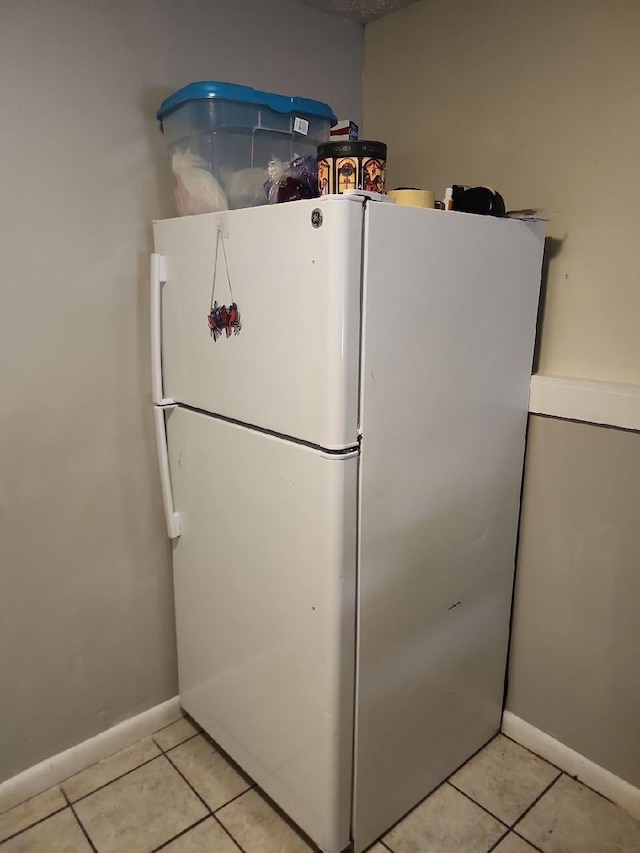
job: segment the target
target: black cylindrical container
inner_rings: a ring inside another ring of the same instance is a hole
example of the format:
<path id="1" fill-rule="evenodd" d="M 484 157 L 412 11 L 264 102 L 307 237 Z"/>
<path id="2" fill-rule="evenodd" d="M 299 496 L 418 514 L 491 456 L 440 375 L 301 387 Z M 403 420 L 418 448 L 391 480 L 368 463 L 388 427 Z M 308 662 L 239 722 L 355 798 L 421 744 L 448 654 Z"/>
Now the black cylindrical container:
<path id="1" fill-rule="evenodd" d="M 375 141 L 337 141 L 318 145 L 318 186 L 320 195 L 334 194 L 356 189 L 379 193 L 385 193 L 385 181 L 387 148 L 386 144 Z"/>

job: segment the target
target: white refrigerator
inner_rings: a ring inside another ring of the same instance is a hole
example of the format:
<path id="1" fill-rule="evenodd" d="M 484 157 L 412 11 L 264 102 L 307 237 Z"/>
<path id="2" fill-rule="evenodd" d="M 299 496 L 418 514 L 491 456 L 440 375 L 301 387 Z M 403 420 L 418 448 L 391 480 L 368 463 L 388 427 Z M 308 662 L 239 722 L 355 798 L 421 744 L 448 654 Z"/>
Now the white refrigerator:
<path id="1" fill-rule="evenodd" d="M 541 224 L 400 206 L 353 194 L 155 222 L 151 293 L 153 395 L 165 514 L 173 551 L 180 696 L 183 707 L 322 850 L 337 853 L 352 844 L 356 853 L 365 849 L 498 731 L 501 722 L 528 400 L 544 240 Z"/>

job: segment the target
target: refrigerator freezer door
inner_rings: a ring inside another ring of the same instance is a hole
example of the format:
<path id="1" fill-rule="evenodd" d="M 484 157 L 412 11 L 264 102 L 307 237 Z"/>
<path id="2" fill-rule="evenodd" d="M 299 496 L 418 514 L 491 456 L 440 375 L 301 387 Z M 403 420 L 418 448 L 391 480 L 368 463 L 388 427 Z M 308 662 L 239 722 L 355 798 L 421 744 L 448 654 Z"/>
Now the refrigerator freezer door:
<path id="1" fill-rule="evenodd" d="M 529 389 L 544 238 L 541 226 L 451 212 L 370 205 L 365 214 L 365 238 L 359 606 L 359 662 L 357 688 L 355 823 L 356 851 L 360 851 L 424 797 L 500 729 Z"/>
<path id="2" fill-rule="evenodd" d="M 154 224 L 155 250 L 166 258 L 166 282 L 162 288 L 163 385 L 165 398 L 330 449 L 344 449 L 357 443 L 362 211 L 362 198 L 337 198 L 297 202 L 161 221 Z M 214 341 L 208 321 L 213 302 L 228 308 L 235 301 L 240 315 L 241 330 L 231 324 Z"/>
<path id="3" fill-rule="evenodd" d="M 350 834 L 355 633 L 355 595 L 357 454 L 330 457 L 317 450 L 179 407 L 167 413 L 169 453 L 175 504 L 182 518 L 182 531 L 174 546 L 174 576 L 181 703 L 187 711 L 322 849 L 336 853 L 348 845 Z"/>

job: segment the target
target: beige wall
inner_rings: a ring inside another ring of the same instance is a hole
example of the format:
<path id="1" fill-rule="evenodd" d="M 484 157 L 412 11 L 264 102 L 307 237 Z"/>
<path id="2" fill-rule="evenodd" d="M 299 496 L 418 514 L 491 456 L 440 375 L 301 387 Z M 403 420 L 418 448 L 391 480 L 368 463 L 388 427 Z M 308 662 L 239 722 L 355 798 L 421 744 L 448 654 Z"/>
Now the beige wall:
<path id="1" fill-rule="evenodd" d="M 173 214 L 162 140 L 154 119 L 155 108 L 170 91 L 195 79 L 220 79 L 327 100 L 342 115 L 359 117 L 361 106 L 362 28 L 287 0 L 55 0 L 2 0 L 0 7 L 1 152 L 0 239 L 0 540 L 3 544 L 0 571 L 0 781 L 177 693 L 169 545 L 163 524 L 149 394 L 147 274 L 151 219 Z"/>
<path id="2" fill-rule="evenodd" d="M 638 216 L 636 198 L 640 193 L 640 100 L 640 4 L 634 0 L 424 0 L 365 29 L 365 134 L 389 143 L 389 185 L 416 185 L 442 192 L 449 183 L 488 183 L 502 190 L 509 207 L 542 206 L 550 213 L 545 305 L 539 368 L 543 372 L 640 383 L 640 310 Z M 640 435 L 561 421 L 532 418 L 527 459 L 507 707 L 519 716 L 631 783 L 640 786 L 640 679 L 637 659 L 640 646 L 640 543 L 637 518 L 640 505 Z"/>
<path id="3" fill-rule="evenodd" d="M 632 784 L 640 787 L 640 526 L 637 521 L 640 505 L 640 434 L 545 418 L 532 417 L 530 421 L 512 639 L 508 708 L 522 718 Z"/>
<path id="4" fill-rule="evenodd" d="M 509 207 L 543 206 L 552 218 L 547 232 L 555 240 L 549 266 L 540 366 L 542 372 L 640 383 L 640 337 L 636 328 L 640 310 L 638 218 L 637 200 L 640 195 L 640 108 L 640 4 L 635 0 L 425 0 L 367 27 L 365 41 L 365 135 L 389 142 L 389 185 L 416 185 L 442 192 L 449 183 L 491 184 L 503 192 Z"/>

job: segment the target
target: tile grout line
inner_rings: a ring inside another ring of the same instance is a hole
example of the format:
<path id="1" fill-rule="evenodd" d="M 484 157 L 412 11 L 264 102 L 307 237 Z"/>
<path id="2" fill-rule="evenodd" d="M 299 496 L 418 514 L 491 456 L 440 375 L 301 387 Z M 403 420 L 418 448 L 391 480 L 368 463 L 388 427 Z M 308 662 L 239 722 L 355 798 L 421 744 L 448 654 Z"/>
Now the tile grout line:
<path id="1" fill-rule="evenodd" d="M 490 739 L 475 751 L 472 755 L 456 768 L 444 779 L 423 797 L 417 803 L 390 826 L 385 832 L 383 837 L 385 837 L 397 826 L 424 802 L 436 793 L 436 792 L 445 785 L 450 783 L 451 778 L 502 733 L 498 730 Z M 385 847 L 394 853 L 387 843 L 381 840 Z M 493 818 L 495 816 L 490 813 Z M 458 789 L 453 786 L 457 791 Z"/>
<path id="2" fill-rule="evenodd" d="M 57 813 L 74 804 L 80 802 L 95 793 L 105 788 L 109 785 L 119 780 L 132 773 L 136 770 L 150 763 L 154 760 L 165 754 L 165 752 L 153 739 L 153 734 L 148 736 L 160 751 L 160 753 L 144 761 L 132 768 L 102 784 L 72 801 L 63 789 L 62 786 L 71 779 L 95 766 L 101 762 L 94 762 L 83 769 L 62 780 L 49 788 L 20 802 L 0 813 L 0 817 L 4 816 L 15 808 L 21 806 L 40 795 L 49 791 L 56 787 L 58 787 L 66 802 L 66 805 L 37 820 L 30 824 L 25 829 L 29 828 L 38 824 Z M 7 838 L 0 841 L 1 844 L 26 830 L 21 830 Z M 170 749 L 173 749 L 185 742 L 197 736 L 198 732 Z M 104 761 L 119 753 L 117 752 L 101 760 Z"/>
<path id="3" fill-rule="evenodd" d="M 186 739 L 184 743 L 200 735 L 212 748 L 214 753 L 219 755 L 239 774 L 251 782 L 250 786 L 214 810 L 205 803 L 217 822 L 243 853 L 245 852 L 240 844 L 217 816 L 219 812 L 250 791 L 255 790 L 269 802 L 271 808 L 275 810 L 296 833 L 313 844 L 313 842 L 301 829 L 269 796 L 233 759 L 203 728 L 198 732 Z M 191 789 L 199 796 L 195 789 L 170 758 L 169 752 L 174 750 L 180 743 L 166 750 L 154 739 L 154 742 Z"/>
<path id="4" fill-rule="evenodd" d="M 158 754 L 128 770 L 80 797 L 72 803 L 65 791 L 61 787 L 64 782 L 59 783 L 59 789 L 63 796 L 66 805 L 37 820 L 15 833 L 0 841 L 0 848 L 7 842 L 20 835 L 35 826 L 62 812 L 69 807 L 93 853 L 98 853 L 88 833 L 73 806 L 128 775 L 163 756 L 204 806 L 208 813 L 204 816 L 154 849 L 150 853 L 156 853 L 192 830 L 211 817 L 215 822 L 242 852 L 246 852 L 218 817 L 217 813 L 258 786 L 254 783 L 245 790 L 213 810 L 174 763 L 168 753 L 203 734 L 200 730 L 179 742 L 165 749 L 154 739 L 155 732 L 148 737 L 159 750 Z M 544 852 L 518 832 L 516 828 L 550 790 L 563 775 L 591 790 L 589 786 L 570 776 L 555 765 L 503 734 L 508 739 L 559 772 L 555 777 L 512 824 L 507 824 L 488 809 L 454 784 L 451 780 L 456 771 L 441 784 L 448 784 L 455 790 L 501 824 L 506 830 L 489 849 L 486 853 L 491 853 L 512 833 L 540 853 Z M 386 850 L 394 853 L 393 848 L 380 838 L 378 842 Z M 223 753 L 219 751 L 215 742 L 211 742 L 213 749 L 224 757 Z M 425 800 L 435 792 L 439 786 L 425 798 Z M 162 728 L 167 729 L 174 723 Z"/>
<path id="5" fill-rule="evenodd" d="M 511 833 L 516 835 L 531 846 L 539 853 L 544 853 L 540 849 L 534 845 L 527 839 L 516 831 L 515 828 L 555 784 L 563 774 L 560 770 L 557 775 L 530 804 L 513 823 L 508 824 L 498 817 L 451 782 L 451 776 L 447 781 L 448 784 L 492 817 L 500 822 L 507 830 L 489 849 L 488 853 L 492 853 L 505 838 Z M 554 765 L 550 765 L 557 769 Z"/>
<path id="6" fill-rule="evenodd" d="M 463 762 L 450 773 L 437 787 L 433 789 L 432 794 L 439 787 L 447 782 L 468 764 L 502 734 L 501 731 L 497 731 L 492 737 L 474 752 Z"/>
<path id="7" fill-rule="evenodd" d="M 159 753 L 141 763 L 77 798 L 72 801 L 68 797 L 62 788 L 63 785 L 75 776 L 86 771 L 100 763 L 96 762 L 57 784 L 70 805 L 80 802 L 97 792 L 102 790 L 111 784 L 129 775 L 142 767 L 147 765 L 158 758 L 162 755 L 166 755 L 168 751 L 176 748 L 198 736 L 202 732 L 197 732 L 182 741 L 170 747 L 169 750 L 164 750 L 155 740 L 153 735 L 147 736 L 158 749 Z M 107 756 L 103 761 L 107 760 L 113 756 Z M 143 738 L 139 743 L 147 738 Z M 117 752 L 112 754 L 117 756 Z"/>
<path id="8" fill-rule="evenodd" d="M 210 816 L 214 818 L 223 828 L 242 852 L 246 853 L 239 843 L 215 816 L 215 813 L 180 770 L 171 760 L 168 754 L 163 751 L 163 756 L 179 775 L 185 783 L 201 802 L 208 811 Z M 219 807 L 216 811 L 218 811 L 245 794 L 249 790 L 255 787 L 255 783 L 247 789 Z"/>
<path id="9" fill-rule="evenodd" d="M 519 747 L 555 769 L 561 773 L 564 772 L 562 768 L 525 746 L 502 732 L 500 732 L 501 735 Z"/>
<path id="10" fill-rule="evenodd" d="M 491 853 L 510 835 L 510 831 L 508 828 L 505 833 L 499 837 L 493 845 L 492 844 L 487 853 Z"/>
<path id="11" fill-rule="evenodd" d="M 528 747 L 525 746 L 503 732 L 500 732 L 501 735 L 516 745 L 525 750 L 535 757 L 544 762 L 558 771 L 560 775 L 564 775 L 578 784 L 586 788 L 615 806 L 620 808 L 620 806 L 608 797 L 590 786 L 589 784 L 583 781 L 577 776 L 571 774 L 558 765 L 540 755 Z"/>
<path id="12" fill-rule="evenodd" d="M 151 758 L 146 760 L 132 768 L 117 776 L 105 783 L 95 788 L 78 798 L 73 800 L 70 799 L 62 787 L 69 778 L 59 783 L 60 789 L 70 805 L 78 803 L 84 800 L 139 769 L 149 764 L 164 754 L 161 750 L 159 755 L 155 755 Z"/>
<path id="13" fill-rule="evenodd" d="M 258 785 L 255 783 L 254 788 L 258 796 L 262 798 L 270 808 L 296 835 L 300 839 L 315 853 L 323 853 L 315 842 L 271 796 Z M 348 846 L 342 853 L 352 853 Z M 352 845 L 350 840 L 350 847 Z"/>
<path id="14" fill-rule="evenodd" d="M 181 714 L 180 718 L 170 723 L 168 723 L 160 728 L 154 731 L 150 736 L 154 736 L 154 735 L 171 727 L 185 720 L 186 720 L 193 725 L 192 719 L 185 715 L 181 708 Z"/>
<path id="15" fill-rule="evenodd" d="M 511 829 L 510 825 L 500 818 L 465 792 L 452 783 L 449 778 L 445 784 L 450 785 L 455 790 L 466 798 L 475 805 L 482 809 L 486 813 L 497 821 L 508 830 Z"/>
<path id="16" fill-rule="evenodd" d="M 225 833 L 239 849 L 241 853 L 245 853 L 244 849 L 227 828 L 215 814 L 212 815 L 214 821 L 220 826 Z"/>
<path id="17" fill-rule="evenodd" d="M 560 770 L 561 775 L 565 776 L 573 782 L 582 787 L 588 790 L 608 803 L 612 804 L 614 807 L 619 808 L 628 813 L 630 813 L 625 807 L 620 805 L 612 800 L 611 799 L 582 780 L 577 776 L 565 771 L 560 768 L 555 768 Z M 551 765 L 555 767 L 557 765 Z"/>
<path id="18" fill-rule="evenodd" d="M 153 741 L 158 748 L 165 754 L 177 748 L 203 734 L 202 732 L 194 732 L 193 734 L 178 743 L 172 745 L 172 746 L 165 749 L 156 741 L 154 735 L 150 736 Z"/>
<path id="19" fill-rule="evenodd" d="M 239 799 L 246 794 L 251 791 L 257 789 L 257 785 L 254 783 L 244 791 L 236 795 L 225 803 L 214 810 L 212 810 L 212 814 L 215 818 L 218 812 L 230 805 L 234 802 Z"/>
<path id="20" fill-rule="evenodd" d="M 202 732 L 195 732 L 179 743 L 173 745 L 166 750 L 162 748 L 153 735 L 149 736 L 151 740 L 158 749 L 159 754 L 129 770 L 74 801 L 80 802 L 95 793 L 102 790 L 117 781 L 161 757 L 165 757 L 170 765 L 174 769 L 200 801 L 208 812 L 205 816 L 190 825 L 155 848 L 152 852 L 159 851 L 210 818 L 217 822 L 238 847 L 237 842 L 215 817 L 213 812 L 208 805 L 188 781 L 168 756 L 168 752 L 199 736 Z M 66 793 L 62 791 L 63 796 L 74 815 L 89 843 L 94 853 L 98 853 Z"/>
<path id="21" fill-rule="evenodd" d="M 240 793 L 236 795 L 214 810 L 206 802 L 200 795 L 194 787 L 171 759 L 168 753 L 176 747 L 173 747 L 169 750 L 165 751 L 160 748 L 164 756 L 189 787 L 196 795 L 210 812 L 211 816 L 215 816 L 217 812 L 229 805 L 249 791 L 257 787 L 256 783 L 252 779 L 250 786 Z M 214 751 L 226 760 L 225 755 L 215 747 Z M 245 776 L 244 771 L 241 772 Z"/>
<path id="22" fill-rule="evenodd" d="M 87 841 L 93 853 L 98 853 L 97 849 L 94 844 L 88 833 L 88 832 L 82 823 L 71 802 L 68 797 L 63 790 L 62 793 L 66 801 L 69 808 Z"/>
<path id="23" fill-rule="evenodd" d="M 64 811 L 68 806 L 66 803 L 65 805 L 53 811 L 45 816 L 34 821 L 27 826 L 8 836 L 0 841 L 0 848 L 8 841 L 13 839 L 30 829 L 42 823 L 52 817 Z M 2 814 L 6 814 L 12 809 L 10 809 Z M 22 805 L 20 802 L 16 807 Z M 23 802 L 29 802 L 27 800 Z"/>
<path id="24" fill-rule="evenodd" d="M 527 844 L 532 847 L 532 849 L 536 851 L 536 853 L 545 853 L 542 849 L 518 833 L 514 830 L 512 830 L 512 834 Z"/>
<path id="25" fill-rule="evenodd" d="M 229 805 L 250 791 L 256 789 L 260 790 L 256 782 L 244 772 L 240 766 L 235 764 L 231 758 L 212 740 L 207 735 L 205 739 L 213 748 L 215 754 L 216 753 L 231 765 L 236 772 L 250 780 L 251 783 L 247 789 L 236 795 L 214 810 L 205 803 L 212 816 L 216 817 L 217 812 Z M 178 745 L 167 750 L 163 750 L 157 743 L 163 754 L 196 795 L 200 796 L 195 789 L 170 758 L 169 752 L 174 750 Z M 206 732 L 200 731 L 195 736 L 202 735 L 206 735 Z M 224 827 L 221 821 L 216 818 L 217 822 Z M 226 829 L 224 830 L 233 838 Z M 188 738 L 189 741 L 194 738 Z M 236 844 L 239 843 L 233 839 Z"/>
<path id="26" fill-rule="evenodd" d="M 511 825 L 510 829 L 518 834 L 515 829 L 515 828 L 533 809 L 551 789 L 562 776 L 563 774 L 561 770 L 556 777 L 552 781 L 524 811 L 516 821 Z"/>
<path id="27" fill-rule="evenodd" d="M 62 786 L 71 779 L 102 762 L 99 761 L 89 765 L 81 770 L 62 780 L 39 794 L 34 795 L 22 801 L 0 813 L 1 817 L 19 806 L 23 805 L 43 793 L 55 787 L 59 788 L 66 801 L 67 805 L 53 811 L 48 815 L 33 822 L 27 827 L 0 841 L 0 844 L 4 844 L 8 840 L 14 837 L 29 828 L 38 824 L 69 806 L 82 801 L 97 792 L 102 790 L 111 784 L 121 779 L 153 761 L 163 755 L 203 733 L 201 732 L 196 732 L 184 740 L 165 750 L 155 741 L 154 736 L 156 732 L 151 735 L 147 736 L 161 752 L 142 762 L 141 763 L 77 798 L 72 801 L 63 789 Z M 119 753 L 117 752 L 100 761 L 105 761 Z M 161 731 L 176 723 L 171 723 L 157 731 Z M 142 738 L 138 743 L 147 738 Z"/>
<path id="28" fill-rule="evenodd" d="M 25 799 L 15 803 L 11 806 L 0 811 L 0 820 L 15 809 L 26 804 L 39 797 L 43 794 L 51 790 L 59 785 L 59 783 L 55 783 L 48 788 L 25 798 Z"/>
<path id="29" fill-rule="evenodd" d="M 152 849 L 151 853 L 156 853 L 167 847 L 167 846 L 188 833 L 201 824 L 210 819 L 213 815 L 207 814 L 164 842 Z"/>
<path id="30" fill-rule="evenodd" d="M 192 830 L 210 817 L 212 817 L 216 823 L 243 853 L 243 848 L 215 814 L 256 787 L 255 783 L 245 790 L 220 806 L 214 811 L 208 805 L 189 781 L 169 757 L 168 753 L 204 733 L 199 730 L 181 741 L 165 749 L 155 740 L 154 733 L 149 736 L 155 746 L 159 749 L 160 753 L 93 790 L 73 802 L 77 803 L 81 801 L 157 759 L 162 755 L 179 775 L 208 811 L 207 815 L 155 848 L 152 852 L 159 851 L 174 841 Z M 520 744 L 516 744 L 531 754 L 558 770 L 558 774 L 548 786 L 538 795 L 513 824 L 509 825 L 450 781 L 454 773 L 443 783 L 448 784 L 455 790 L 473 803 L 506 828 L 506 832 L 490 847 L 488 853 L 496 849 L 511 832 L 529 844 L 537 851 L 540 849 L 518 833 L 515 828 L 537 804 L 553 786 L 562 775 L 567 775 L 558 767 Z M 65 792 L 60 788 L 67 805 L 36 821 L 23 829 L 0 842 L 0 846 L 5 842 L 19 835 L 34 826 L 61 812 L 68 806 L 71 810 L 82 831 L 91 847 L 92 851 L 97 852 L 88 834 L 78 816 L 71 801 Z M 380 838 L 379 843 L 387 850 L 394 853 L 391 847 Z M 219 751 L 216 744 L 212 741 L 213 751 Z M 157 731 L 168 728 L 176 723 L 172 723 Z"/>
<path id="31" fill-rule="evenodd" d="M 486 853 L 493 853 L 499 846 L 503 841 L 511 835 L 515 835 L 519 839 L 523 841 L 538 853 L 545 853 L 539 848 L 533 844 L 522 836 L 512 830 L 508 830 L 504 835 L 500 837 L 497 841 Z"/>
<path id="32" fill-rule="evenodd" d="M 92 841 L 88 836 L 74 808 L 75 804 L 80 802 L 100 791 L 160 757 L 170 750 L 174 749 L 201 734 L 199 730 L 179 743 L 175 744 L 167 750 L 163 750 L 155 740 L 154 736 L 157 732 L 148 736 L 159 750 L 159 754 L 152 757 L 86 793 L 72 801 L 62 787 L 67 781 L 77 775 L 86 771 L 100 763 L 99 761 L 89 765 L 71 776 L 45 790 L 48 791 L 57 787 L 65 800 L 65 804 L 59 808 L 55 809 L 43 817 L 33 821 L 23 828 L 0 840 L 0 846 L 22 834 L 52 817 L 62 812 L 67 808 L 70 808 L 93 850 L 95 851 Z M 0 818 L 10 812 L 15 808 L 21 806 L 40 795 L 36 794 L 0 813 Z M 156 731 L 161 731 L 175 724 L 174 722 Z M 108 756 L 103 761 L 107 760 L 113 756 Z M 209 811 L 212 817 L 214 812 Z M 146 738 L 142 738 L 138 743 Z M 116 756 L 117 752 L 112 754 Z"/>
<path id="33" fill-rule="evenodd" d="M 209 806 L 203 798 L 195 789 L 175 764 L 171 760 L 167 754 L 163 752 L 162 754 L 165 759 L 170 765 L 178 774 L 189 788 L 196 796 L 209 813 L 209 815 L 213 815 L 213 812 Z"/>
<path id="34" fill-rule="evenodd" d="M 160 753 L 102 785 L 98 787 L 73 802 L 77 803 L 104 789 L 110 785 L 161 757 L 164 757 L 170 765 L 178 774 L 192 792 L 202 804 L 208 812 L 205 816 L 170 838 L 154 849 L 152 853 L 165 847 L 175 840 L 193 829 L 201 823 L 212 817 L 215 821 L 232 840 L 242 853 L 246 853 L 236 840 L 216 817 L 213 811 L 204 800 L 169 757 L 168 753 L 187 742 L 199 736 L 203 732 L 196 732 L 179 743 L 173 745 L 166 750 L 159 745 L 153 735 L 149 736 L 151 740 L 158 749 Z M 68 806 L 73 813 L 92 849 L 93 853 L 98 853 L 74 809 L 73 805 L 68 796 L 61 788 L 61 791 L 68 805 L 57 811 L 61 811 Z M 218 808 L 223 808 L 234 800 L 243 795 L 246 791 L 243 792 L 222 805 Z M 250 786 L 247 790 L 251 790 Z M 46 820 L 46 817 L 41 820 Z"/>
<path id="35" fill-rule="evenodd" d="M 93 794 L 103 790 L 110 785 L 161 757 L 165 757 L 169 764 L 174 769 L 200 801 L 208 812 L 204 817 L 189 826 L 154 849 L 153 853 L 157 850 L 160 850 L 178 838 L 190 831 L 203 822 L 211 817 L 215 820 L 239 848 L 242 853 L 246 853 L 243 849 L 228 831 L 215 816 L 213 811 L 195 789 L 171 760 L 167 753 L 187 742 L 199 736 L 203 732 L 196 732 L 179 743 L 175 744 L 167 749 L 163 749 L 155 739 L 153 734 L 148 737 L 159 750 L 159 754 L 139 764 L 122 774 L 114 778 L 75 800 L 73 804 L 64 790 L 60 789 L 63 796 L 68 806 L 71 810 L 76 820 L 80 826 L 90 845 L 93 853 L 98 853 L 74 808 L 73 805 L 93 795 Z M 246 792 L 245 791 L 220 806 L 221 809 Z"/>
<path id="36" fill-rule="evenodd" d="M 382 837 L 385 837 L 389 834 L 407 818 L 408 818 L 410 814 L 439 790 L 447 784 L 448 779 L 444 780 L 426 795 L 417 803 L 390 826 L 386 829 Z M 382 842 L 392 853 L 396 853 L 389 846 L 387 842 Z"/>

